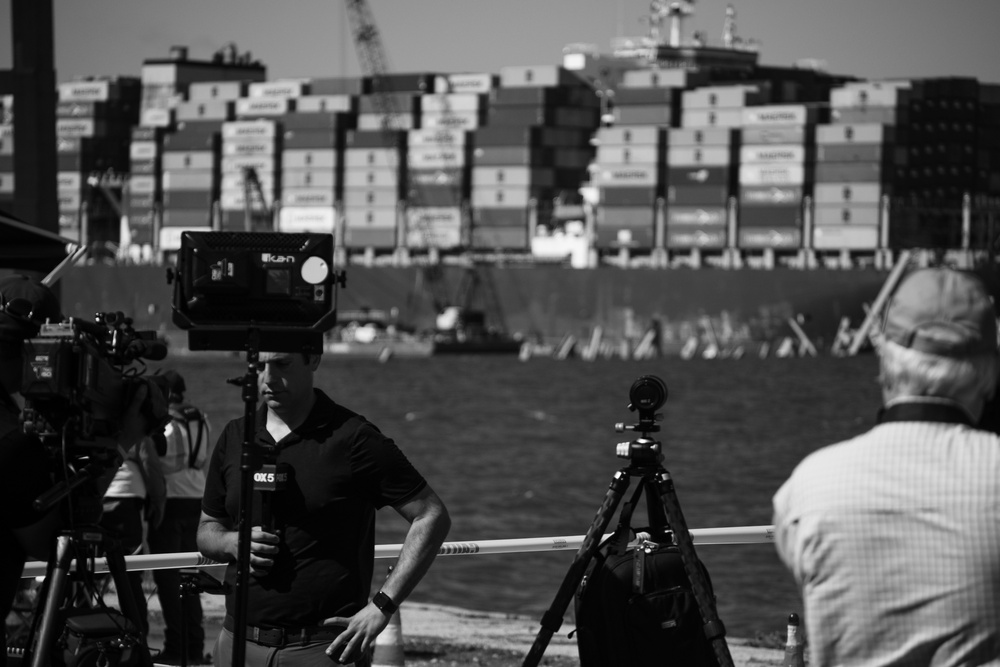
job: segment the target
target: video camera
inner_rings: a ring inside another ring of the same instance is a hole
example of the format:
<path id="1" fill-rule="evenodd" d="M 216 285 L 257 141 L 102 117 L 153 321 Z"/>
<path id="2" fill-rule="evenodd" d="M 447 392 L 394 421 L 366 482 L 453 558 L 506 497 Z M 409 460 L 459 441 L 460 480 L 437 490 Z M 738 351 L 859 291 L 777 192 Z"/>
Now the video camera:
<path id="1" fill-rule="evenodd" d="M 142 377 L 144 369 L 132 364 L 146 360 L 158 361 L 165 358 L 168 348 L 150 331 L 135 331 L 131 319 L 118 312 L 98 312 L 93 323 L 73 317 L 58 323 L 43 324 L 37 337 L 25 341 L 21 394 L 24 398 L 23 427 L 26 433 L 37 435 L 44 441 L 54 438 L 69 445 L 116 447 L 114 439 L 120 431 L 122 419 L 139 385 L 145 383 L 151 391 L 166 392 L 156 381 L 159 376 Z M 151 395 L 142 407 L 149 427 L 162 426 L 167 417 L 164 400 L 162 414 L 157 414 Z"/>

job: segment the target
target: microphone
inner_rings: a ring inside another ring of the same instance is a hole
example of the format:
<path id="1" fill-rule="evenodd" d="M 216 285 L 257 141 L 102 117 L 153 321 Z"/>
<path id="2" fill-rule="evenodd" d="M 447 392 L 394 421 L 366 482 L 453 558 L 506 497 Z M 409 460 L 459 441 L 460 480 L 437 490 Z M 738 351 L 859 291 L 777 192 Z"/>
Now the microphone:
<path id="1" fill-rule="evenodd" d="M 158 339 L 151 340 L 135 339 L 128 344 L 127 349 L 137 358 L 141 358 L 153 361 L 160 361 L 166 358 L 168 353 L 168 349 L 165 343 Z"/>
<path id="2" fill-rule="evenodd" d="M 286 463 L 265 463 L 254 473 L 253 482 L 253 489 L 260 492 L 261 500 L 261 527 L 264 532 L 275 533 L 278 527 L 275 522 L 273 507 L 277 494 L 286 488 L 291 467 Z"/>

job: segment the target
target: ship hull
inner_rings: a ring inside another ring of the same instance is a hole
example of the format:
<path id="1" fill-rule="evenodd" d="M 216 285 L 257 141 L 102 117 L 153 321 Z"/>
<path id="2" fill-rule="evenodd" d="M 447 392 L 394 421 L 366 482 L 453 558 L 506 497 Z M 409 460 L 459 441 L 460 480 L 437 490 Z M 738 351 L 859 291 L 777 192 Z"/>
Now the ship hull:
<path id="1" fill-rule="evenodd" d="M 831 341 L 842 318 L 849 318 L 856 327 L 864 317 L 864 304 L 873 302 L 888 274 L 873 270 L 838 271 L 834 270 L 626 270 L 606 268 L 576 270 L 538 266 L 521 268 L 481 268 L 478 293 L 468 298 L 487 312 L 487 324 L 502 322 L 508 331 L 535 342 L 556 342 L 570 335 L 583 340 L 598 326 L 606 339 L 636 339 L 655 323 L 662 328 L 664 345 L 710 332 L 713 337 L 736 335 L 756 340 L 772 340 L 788 334 L 788 318 L 797 318 L 810 338 Z M 164 266 L 80 266 L 60 282 L 65 314 L 89 319 L 97 311 L 120 311 L 133 318 L 137 329 L 175 330 L 172 320 L 172 292 Z M 399 309 L 400 319 L 420 330 L 432 330 L 436 315 L 435 304 L 458 295 L 466 270 L 453 266 L 430 272 L 418 267 L 347 267 L 347 286 L 339 291 L 338 305 L 342 309 Z"/>

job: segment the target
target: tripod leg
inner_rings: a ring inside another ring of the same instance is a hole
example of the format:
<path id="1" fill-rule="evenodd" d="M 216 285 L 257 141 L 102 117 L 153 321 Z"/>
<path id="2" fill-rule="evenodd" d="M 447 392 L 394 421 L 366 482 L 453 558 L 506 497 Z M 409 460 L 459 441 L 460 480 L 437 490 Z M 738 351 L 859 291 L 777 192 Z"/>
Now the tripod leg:
<path id="1" fill-rule="evenodd" d="M 140 609 L 136 601 L 135 594 L 142 594 L 141 590 L 133 591 L 132 583 L 129 579 L 124 553 L 120 541 L 105 539 L 105 555 L 112 578 L 115 584 L 121 610 L 127 619 L 132 622 L 141 640 L 140 644 L 134 648 L 141 655 L 139 665 L 152 665 L 152 659 L 149 650 Z"/>
<path id="2" fill-rule="evenodd" d="M 32 667 L 48 667 L 51 648 L 56 636 L 59 612 L 65 595 L 66 585 L 73 554 L 72 543 L 72 537 L 68 535 L 60 535 L 57 539 L 54 561 L 54 566 L 51 571 L 49 586 L 44 605 L 40 627 L 35 644 L 35 649 L 32 659 Z"/>
<path id="3" fill-rule="evenodd" d="M 629 483 L 629 473 L 623 469 L 616 473 L 610 485 L 603 502 L 552 603 L 541 619 L 541 627 L 535 640 L 523 662 L 521 667 L 536 667 L 540 660 L 552 636 L 561 626 L 566 609 L 580 584 L 588 564 L 600 546 L 601 539 Z"/>
<path id="4" fill-rule="evenodd" d="M 705 633 L 712 645 L 720 667 L 733 667 L 733 661 L 725 639 L 725 629 L 717 614 L 715 604 L 708 587 L 708 583 L 698 565 L 698 558 L 670 476 L 664 469 L 655 476 L 655 484 L 669 522 L 672 528 L 685 570 L 688 577 L 703 620 Z"/>

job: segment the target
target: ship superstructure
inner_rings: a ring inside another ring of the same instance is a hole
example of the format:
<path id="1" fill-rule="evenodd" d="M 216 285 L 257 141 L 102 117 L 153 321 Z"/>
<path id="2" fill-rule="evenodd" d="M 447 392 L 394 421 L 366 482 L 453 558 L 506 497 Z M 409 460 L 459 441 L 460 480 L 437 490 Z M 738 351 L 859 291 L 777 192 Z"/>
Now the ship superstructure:
<path id="1" fill-rule="evenodd" d="M 498 72 L 407 72 L 365 76 L 267 80 L 265 67 L 231 46 L 200 62 L 179 47 L 168 58 L 147 60 L 139 77 L 98 78 L 59 84 L 56 112 L 60 233 L 67 238 L 118 243 L 132 259 L 163 260 L 177 249 L 182 231 L 217 229 L 333 232 L 347 261 L 371 265 L 445 261 L 458 256 L 514 262 L 565 262 L 574 266 L 889 267 L 898 250 L 915 248 L 970 257 L 992 252 L 1000 191 L 1000 86 L 963 77 L 877 81 L 827 73 L 813 63 L 789 67 L 761 65 L 758 44 L 737 34 L 735 10 L 728 8 L 718 41 L 703 33 L 685 34 L 693 3 L 656 1 L 645 19 L 648 35 L 615 39 L 608 54 L 580 44 L 567 47 L 561 64 L 504 67 Z M 0 126 L 0 208 L 12 201 L 15 99 L 5 94 Z"/>

